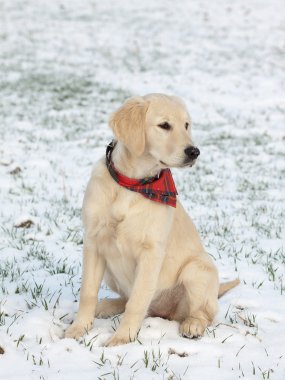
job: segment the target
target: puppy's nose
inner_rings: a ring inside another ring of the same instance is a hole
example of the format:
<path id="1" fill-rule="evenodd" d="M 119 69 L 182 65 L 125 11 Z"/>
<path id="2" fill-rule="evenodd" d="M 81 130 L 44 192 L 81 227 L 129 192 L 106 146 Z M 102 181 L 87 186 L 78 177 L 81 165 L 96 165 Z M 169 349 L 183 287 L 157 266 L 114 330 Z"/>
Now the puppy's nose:
<path id="1" fill-rule="evenodd" d="M 192 146 L 188 146 L 184 151 L 187 157 L 193 160 L 197 158 L 200 154 L 200 150 L 196 147 Z"/>

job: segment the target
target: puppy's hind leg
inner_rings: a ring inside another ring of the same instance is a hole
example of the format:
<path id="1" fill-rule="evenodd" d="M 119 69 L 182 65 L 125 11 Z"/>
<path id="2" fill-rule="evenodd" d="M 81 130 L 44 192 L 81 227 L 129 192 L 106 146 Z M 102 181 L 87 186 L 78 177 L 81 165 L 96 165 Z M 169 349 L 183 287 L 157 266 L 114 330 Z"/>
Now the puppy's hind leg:
<path id="1" fill-rule="evenodd" d="M 205 254 L 200 255 L 189 261 L 182 270 L 179 277 L 179 281 L 182 282 L 185 288 L 185 296 L 181 301 L 183 304 L 178 305 L 177 312 L 178 314 L 180 311 L 180 316 L 175 316 L 181 321 L 180 328 L 180 332 L 183 336 L 191 338 L 197 337 L 203 335 L 206 327 L 210 325 L 218 309 L 218 294 L 219 284 L 217 271 L 210 257 Z"/>
<path id="2" fill-rule="evenodd" d="M 124 313 L 127 300 L 123 298 L 117 298 L 115 299 L 104 299 L 99 302 L 96 309 L 96 314 L 94 315 L 98 318 L 108 318 L 118 314 Z"/>

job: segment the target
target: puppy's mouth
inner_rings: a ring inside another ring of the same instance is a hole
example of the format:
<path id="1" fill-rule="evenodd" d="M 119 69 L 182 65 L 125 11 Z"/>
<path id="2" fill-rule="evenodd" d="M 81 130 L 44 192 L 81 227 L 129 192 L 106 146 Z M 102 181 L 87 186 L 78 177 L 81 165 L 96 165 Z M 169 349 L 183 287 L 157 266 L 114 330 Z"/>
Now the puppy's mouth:
<path id="1" fill-rule="evenodd" d="M 182 167 L 191 167 L 196 163 L 196 159 L 192 159 L 194 160 L 187 160 L 183 163 Z"/>
<path id="2" fill-rule="evenodd" d="M 170 167 L 175 167 L 180 168 L 187 167 L 191 167 L 196 163 L 196 159 L 192 160 L 188 160 L 184 162 L 181 164 L 170 165 L 161 160 L 158 162 L 164 166 L 169 168 Z"/>

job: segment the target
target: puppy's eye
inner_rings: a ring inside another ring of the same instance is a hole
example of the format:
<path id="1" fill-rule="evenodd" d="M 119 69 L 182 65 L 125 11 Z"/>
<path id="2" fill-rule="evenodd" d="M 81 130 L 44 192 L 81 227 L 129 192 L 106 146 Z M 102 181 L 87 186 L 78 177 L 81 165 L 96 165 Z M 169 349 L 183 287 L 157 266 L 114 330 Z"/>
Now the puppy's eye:
<path id="1" fill-rule="evenodd" d="M 159 126 L 160 128 L 165 130 L 169 130 L 171 129 L 171 125 L 167 122 L 163 122 L 163 123 L 158 124 L 158 128 Z"/>
<path id="2" fill-rule="evenodd" d="M 187 121 L 185 124 L 185 129 L 188 130 L 189 124 Z"/>

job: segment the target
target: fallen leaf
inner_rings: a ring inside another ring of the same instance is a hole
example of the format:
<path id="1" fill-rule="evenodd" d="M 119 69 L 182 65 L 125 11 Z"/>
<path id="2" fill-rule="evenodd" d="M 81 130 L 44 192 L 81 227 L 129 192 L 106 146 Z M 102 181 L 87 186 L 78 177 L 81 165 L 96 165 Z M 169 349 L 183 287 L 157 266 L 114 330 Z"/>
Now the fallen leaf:
<path id="1" fill-rule="evenodd" d="M 26 220 L 25 220 L 21 222 L 14 225 L 17 228 L 29 228 L 35 223 L 32 220 L 28 219 Z"/>

